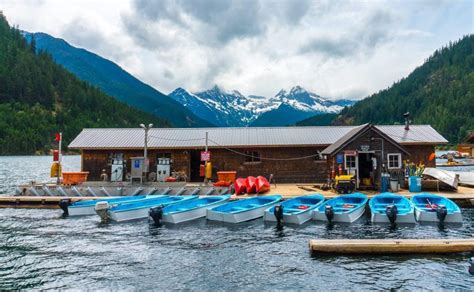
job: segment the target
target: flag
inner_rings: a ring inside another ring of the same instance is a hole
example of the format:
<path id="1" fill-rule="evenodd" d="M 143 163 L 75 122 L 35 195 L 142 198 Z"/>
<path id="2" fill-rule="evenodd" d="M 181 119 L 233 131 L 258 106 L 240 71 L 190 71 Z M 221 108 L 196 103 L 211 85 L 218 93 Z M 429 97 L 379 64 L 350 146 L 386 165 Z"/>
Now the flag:
<path id="1" fill-rule="evenodd" d="M 59 142 L 61 139 L 61 134 L 60 133 L 56 133 L 55 136 L 55 141 Z"/>

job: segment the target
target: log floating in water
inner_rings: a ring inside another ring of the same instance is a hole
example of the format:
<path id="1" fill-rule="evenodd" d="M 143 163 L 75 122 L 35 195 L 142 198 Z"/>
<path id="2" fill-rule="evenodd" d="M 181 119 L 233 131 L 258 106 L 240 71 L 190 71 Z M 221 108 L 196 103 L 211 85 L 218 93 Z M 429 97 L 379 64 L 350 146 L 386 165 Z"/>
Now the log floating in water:
<path id="1" fill-rule="evenodd" d="M 447 253 L 474 252 L 474 238 L 470 239 L 347 239 L 325 240 L 310 240 L 309 245 L 310 251 L 314 254 L 322 253 L 347 254 L 393 254 L 438 253 Z"/>

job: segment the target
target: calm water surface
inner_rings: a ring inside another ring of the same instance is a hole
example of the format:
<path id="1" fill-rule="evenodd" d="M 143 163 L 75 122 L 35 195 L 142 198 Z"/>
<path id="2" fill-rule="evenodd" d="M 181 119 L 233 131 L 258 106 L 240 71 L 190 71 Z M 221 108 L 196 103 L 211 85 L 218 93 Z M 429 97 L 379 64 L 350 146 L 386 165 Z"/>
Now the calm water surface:
<path id="1" fill-rule="evenodd" d="M 99 289 L 103 288 L 122 289 L 253 289 L 385 289 L 394 288 L 425 289 L 452 288 L 474 289 L 474 277 L 467 273 L 467 260 L 472 254 L 422 256 L 329 256 L 311 257 L 308 251 L 308 240 L 318 238 L 471 238 L 474 231 L 474 209 L 463 209 L 465 223 L 461 226 L 448 226 L 441 230 L 436 226 L 425 225 L 403 226 L 393 229 L 386 226 L 371 225 L 365 218 L 352 225 L 336 225 L 331 228 L 325 224 L 311 222 L 301 227 L 284 227 L 281 231 L 271 224 L 267 225 L 260 220 L 234 225 L 208 222 L 204 219 L 175 226 L 166 225 L 158 227 L 145 221 L 117 224 L 101 225 L 97 217 L 89 217 L 62 219 L 60 210 L 0 209 L 0 290 L 30 288 L 39 289 L 80 288 Z M 32 179 L 39 181 L 46 180 L 49 173 L 50 157 L 0 157 L 0 192 L 12 192 L 14 184 Z M 69 170 L 78 170 L 80 161 L 79 157 L 65 157 Z"/>

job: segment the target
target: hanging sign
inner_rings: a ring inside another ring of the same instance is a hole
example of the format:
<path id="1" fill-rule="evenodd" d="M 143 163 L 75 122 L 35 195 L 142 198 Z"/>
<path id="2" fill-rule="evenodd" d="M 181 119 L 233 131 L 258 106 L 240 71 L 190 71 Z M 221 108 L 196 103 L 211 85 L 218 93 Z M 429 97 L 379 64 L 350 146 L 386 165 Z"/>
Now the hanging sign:
<path id="1" fill-rule="evenodd" d="M 210 151 L 201 151 L 201 161 L 209 161 L 210 159 Z"/>
<path id="2" fill-rule="evenodd" d="M 337 154 L 336 159 L 336 163 L 338 164 L 342 164 L 344 159 L 344 158 L 343 154 Z"/>
<path id="3" fill-rule="evenodd" d="M 370 150 L 370 146 L 368 145 L 360 145 L 361 152 L 362 151 L 369 151 Z"/>
<path id="4" fill-rule="evenodd" d="M 357 151 L 355 150 L 345 150 L 344 153 L 346 156 L 355 156 L 357 155 Z"/>

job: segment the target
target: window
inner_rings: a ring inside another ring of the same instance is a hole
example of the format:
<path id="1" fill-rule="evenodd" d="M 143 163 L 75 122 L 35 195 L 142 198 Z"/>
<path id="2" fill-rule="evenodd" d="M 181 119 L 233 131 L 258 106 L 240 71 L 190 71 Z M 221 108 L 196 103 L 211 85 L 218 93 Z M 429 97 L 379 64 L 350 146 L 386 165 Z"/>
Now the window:
<path id="1" fill-rule="evenodd" d="M 257 163 L 261 161 L 260 158 L 260 153 L 257 151 L 245 151 L 246 156 L 245 157 L 245 163 Z"/>
<path id="2" fill-rule="evenodd" d="M 351 169 L 356 169 L 356 156 L 350 155 L 345 155 L 345 168 L 346 170 Z"/>
<path id="3" fill-rule="evenodd" d="M 401 168 L 402 166 L 401 154 L 399 153 L 389 153 L 388 155 L 387 153 L 388 167 L 390 169 L 392 169 Z"/>

